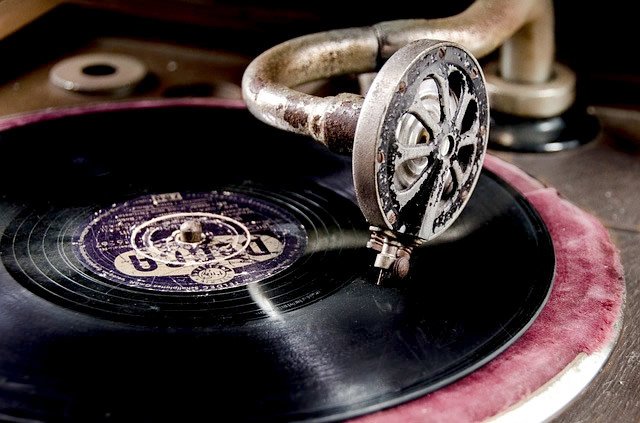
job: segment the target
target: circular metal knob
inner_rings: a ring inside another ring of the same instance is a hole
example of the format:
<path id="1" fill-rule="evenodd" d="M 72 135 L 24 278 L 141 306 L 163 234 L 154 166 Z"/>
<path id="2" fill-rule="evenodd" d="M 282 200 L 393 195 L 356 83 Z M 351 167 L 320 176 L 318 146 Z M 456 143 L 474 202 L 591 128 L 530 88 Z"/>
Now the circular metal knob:
<path id="1" fill-rule="evenodd" d="M 187 220 L 180 225 L 180 241 L 188 243 L 198 243 L 202 240 L 203 228 L 201 223 L 195 220 Z"/>
<path id="2" fill-rule="evenodd" d="M 373 82 L 365 99 L 356 129 L 353 156 L 354 181 L 359 204 L 369 223 L 387 235 L 392 234 L 405 244 L 424 242 L 435 238 L 451 225 L 462 211 L 479 177 L 487 145 L 489 118 L 487 96 L 483 74 L 475 58 L 459 45 L 448 42 L 421 40 L 407 45 L 391 57 L 382 68 Z"/>
<path id="3" fill-rule="evenodd" d="M 71 57 L 63 60 L 55 65 L 50 71 L 49 79 L 52 84 L 68 91 L 92 94 L 100 94 L 123 95 L 128 94 L 140 84 L 146 76 L 148 71 L 144 63 L 132 56 L 110 53 L 91 53 Z"/>

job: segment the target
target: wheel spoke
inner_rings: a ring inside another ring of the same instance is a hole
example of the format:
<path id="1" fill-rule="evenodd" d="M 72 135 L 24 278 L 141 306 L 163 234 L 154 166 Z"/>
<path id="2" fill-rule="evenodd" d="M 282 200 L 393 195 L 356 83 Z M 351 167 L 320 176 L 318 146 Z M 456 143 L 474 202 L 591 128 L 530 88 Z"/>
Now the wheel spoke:
<path id="1" fill-rule="evenodd" d="M 439 135 L 441 128 L 439 123 L 434 117 L 432 112 L 425 107 L 425 101 L 421 100 L 416 100 L 407 111 L 414 117 L 426 128 L 430 129 L 433 136 L 436 137 Z"/>
<path id="2" fill-rule="evenodd" d="M 455 177 L 457 186 L 458 188 L 462 186 L 467 177 L 467 173 L 471 170 L 468 166 L 467 168 L 467 172 L 463 171 L 462 167 L 458 161 L 455 160 L 451 162 L 451 172 L 454 177 Z"/>
<path id="3" fill-rule="evenodd" d="M 429 156 L 433 153 L 436 147 L 434 143 L 421 144 L 413 145 L 408 146 L 398 142 L 397 148 L 398 147 L 397 151 L 398 155 L 396 159 L 396 165 L 397 165 L 406 161 Z"/>
<path id="4" fill-rule="evenodd" d="M 455 113 L 455 119 L 454 117 L 455 126 L 460 129 L 462 128 L 462 124 L 470 102 L 473 98 L 470 92 L 466 80 L 462 89 L 460 98 L 458 102 L 457 109 Z M 474 118 L 474 121 L 478 120 Z"/>
<path id="5" fill-rule="evenodd" d="M 401 209 L 412 200 L 417 194 L 421 188 L 424 182 L 431 174 L 436 166 L 426 166 L 420 175 L 415 180 L 411 185 L 404 190 L 396 192 L 396 199 Z"/>
<path id="6" fill-rule="evenodd" d="M 448 79 L 439 75 L 433 75 L 433 77 L 436 82 L 438 86 L 439 93 L 439 97 L 441 109 L 441 113 L 440 122 L 446 122 L 444 121 L 450 122 L 452 117 L 451 115 L 452 109 L 451 97 Z"/>
<path id="7" fill-rule="evenodd" d="M 462 148 L 470 145 L 474 145 L 476 144 L 478 140 L 478 136 L 476 132 L 471 130 L 466 133 L 461 135 L 460 140 L 458 146 L 458 151 Z"/>
<path id="8" fill-rule="evenodd" d="M 440 211 L 439 205 L 441 201 L 446 185 L 448 176 L 450 171 L 450 167 L 448 161 L 442 161 L 434 181 L 433 186 L 426 204 L 426 210 L 423 219 L 420 232 L 430 234 L 434 233 L 434 223 Z"/>

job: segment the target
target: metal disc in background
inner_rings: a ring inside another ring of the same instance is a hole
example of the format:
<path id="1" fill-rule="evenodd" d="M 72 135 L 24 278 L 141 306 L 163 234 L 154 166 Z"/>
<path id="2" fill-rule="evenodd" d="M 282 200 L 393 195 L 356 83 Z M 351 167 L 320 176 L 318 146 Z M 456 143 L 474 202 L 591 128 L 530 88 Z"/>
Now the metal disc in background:
<path id="1" fill-rule="evenodd" d="M 89 94 L 126 94 L 135 88 L 147 75 L 147 67 L 143 62 L 136 58 L 128 55 L 111 53 L 92 53 L 69 57 L 54 65 L 49 74 L 49 79 L 52 84 L 67 91 Z"/>

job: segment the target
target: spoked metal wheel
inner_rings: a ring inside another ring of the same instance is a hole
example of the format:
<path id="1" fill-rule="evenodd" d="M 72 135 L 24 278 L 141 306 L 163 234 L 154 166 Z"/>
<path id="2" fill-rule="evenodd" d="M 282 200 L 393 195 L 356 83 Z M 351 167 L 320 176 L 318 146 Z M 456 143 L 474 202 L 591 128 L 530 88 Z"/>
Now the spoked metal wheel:
<path id="1" fill-rule="evenodd" d="M 462 48 L 450 43 L 423 40 L 411 44 L 398 52 L 386 63 L 374 81 L 366 98 L 358 123 L 354 147 L 354 179 L 359 202 L 369 222 L 377 227 L 424 240 L 433 239 L 453 223 L 464 207 L 477 181 L 486 149 L 489 116 L 486 91 L 481 70 L 475 59 Z"/>

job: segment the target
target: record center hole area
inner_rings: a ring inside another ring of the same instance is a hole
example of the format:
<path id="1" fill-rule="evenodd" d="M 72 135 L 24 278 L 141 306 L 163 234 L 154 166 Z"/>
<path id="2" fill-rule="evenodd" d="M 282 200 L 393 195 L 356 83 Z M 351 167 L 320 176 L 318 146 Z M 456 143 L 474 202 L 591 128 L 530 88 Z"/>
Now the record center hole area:
<path id="1" fill-rule="evenodd" d="M 86 66 L 82 68 L 82 73 L 89 76 L 94 76 L 96 77 L 113 75 L 117 72 L 117 68 L 112 65 L 104 63 L 97 63 Z"/>
<path id="2" fill-rule="evenodd" d="M 251 234 L 245 225 L 234 219 L 222 215 L 203 212 L 188 212 L 162 215 L 147 221 L 133 228 L 131 232 L 130 243 L 133 249 L 142 257 L 167 264 L 183 266 L 211 264 L 230 259 L 244 252 L 247 248 L 251 240 Z M 198 237 L 190 242 L 184 239 L 185 234 L 189 238 L 195 234 L 187 235 L 188 231 L 199 232 Z M 186 247 L 185 251 L 180 247 Z"/>

